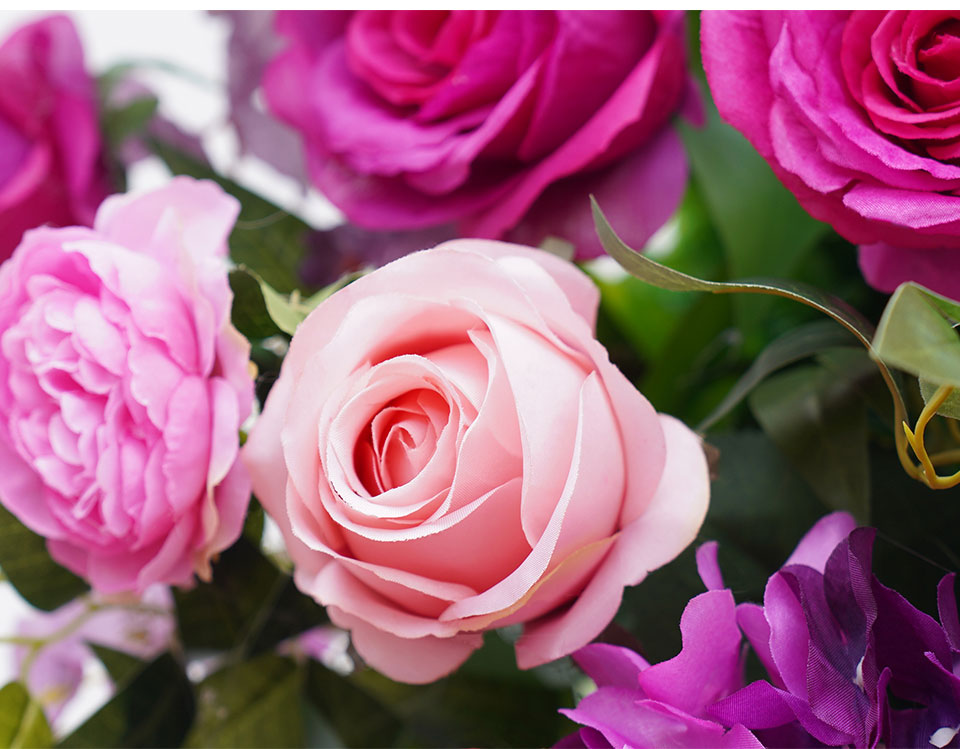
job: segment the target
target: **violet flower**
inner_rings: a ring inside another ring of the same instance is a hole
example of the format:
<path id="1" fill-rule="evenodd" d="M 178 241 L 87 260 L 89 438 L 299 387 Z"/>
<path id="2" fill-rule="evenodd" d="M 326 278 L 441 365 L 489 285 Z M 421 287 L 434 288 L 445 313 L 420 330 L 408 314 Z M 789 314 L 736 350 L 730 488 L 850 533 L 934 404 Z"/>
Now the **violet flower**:
<path id="1" fill-rule="evenodd" d="M 652 667 L 631 651 L 606 645 L 590 645 L 573 656 L 599 687 L 566 714 L 584 726 L 561 746 L 763 746 L 960 746 L 960 623 L 952 573 L 943 578 L 938 588 L 939 622 L 916 608 L 872 575 L 873 528 L 857 528 L 851 515 L 836 512 L 815 523 L 783 567 L 767 581 L 763 606 L 744 602 L 735 608 L 716 561 L 716 544 L 706 544 L 697 551 L 698 572 L 710 591 L 691 599 L 680 621 L 684 647 L 678 657 Z M 740 629 L 768 672 L 768 679 L 740 686 Z"/>
<path id="2" fill-rule="evenodd" d="M 712 589 L 693 598 L 687 605 L 681 617 L 682 650 L 674 659 L 651 666 L 638 654 L 626 648 L 600 643 L 588 645 L 574 654 L 574 660 L 597 684 L 598 689 L 582 699 L 575 709 L 560 711 L 584 727 L 559 743 L 558 747 L 750 747 L 763 746 L 744 725 L 734 725 L 729 730 L 707 714 L 708 707 L 743 685 L 743 649 L 733 596 L 728 589 Z M 702 546 L 698 553 L 698 567 L 707 587 L 722 587 L 715 558 L 716 544 Z"/>

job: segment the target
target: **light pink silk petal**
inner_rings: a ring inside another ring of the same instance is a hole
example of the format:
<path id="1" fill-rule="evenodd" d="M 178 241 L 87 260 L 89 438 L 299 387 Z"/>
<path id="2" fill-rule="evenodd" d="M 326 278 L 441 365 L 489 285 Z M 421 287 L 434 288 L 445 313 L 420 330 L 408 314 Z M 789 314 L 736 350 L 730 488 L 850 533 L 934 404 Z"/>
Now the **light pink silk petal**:
<path id="1" fill-rule="evenodd" d="M 576 528 L 580 532 L 578 547 L 599 540 L 610 534 L 620 505 L 596 509 L 597 519 L 584 520 L 583 504 L 592 496 L 592 484 L 599 478 L 589 470 L 588 458 L 596 459 L 596 451 L 609 449 L 605 439 L 592 442 L 589 438 L 597 436 L 591 432 L 590 420 L 586 415 L 589 406 L 596 406 L 597 375 L 591 375 L 581 389 L 576 413 L 578 417 L 575 433 L 569 472 L 553 506 L 551 514 L 531 553 L 515 571 L 498 583 L 475 597 L 455 603 L 441 616 L 444 621 L 486 615 L 507 609 L 522 599 L 553 565 L 557 564 L 565 555 L 556 553 L 560 544 L 572 551 L 574 531 L 567 529 L 567 514 L 573 506 L 575 520 L 586 524 L 586 528 Z M 528 483 L 525 473 L 522 504 L 526 500 Z"/>
<path id="2" fill-rule="evenodd" d="M 353 644 L 366 662 L 391 679 L 412 684 L 428 684 L 453 672 L 477 649 L 483 645 L 482 634 L 465 633 L 447 637 L 426 636 L 414 639 L 405 639 L 371 625 L 341 610 L 334 605 L 327 609 L 331 619 L 337 626 L 350 629 Z"/>
<path id="3" fill-rule="evenodd" d="M 556 497 L 560 496 L 567 478 L 566 471 L 557 468 L 570 465 L 577 428 L 575 405 L 587 374 L 539 335 L 498 316 L 489 314 L 488 323 L 509 380 L 516 404 L 523 450 L 524 497 L 522 507 L 522 527 L 531 546 L 536 545 L 554 513 Z"/>
<path id="4" fill-rule="evenodd" d="M 285 499 L 287 479 L 287 471 L 280 440 L 280 433 L 293 385 L 292 378 L 282 372 L 269 394 L 264 408 L 251 430 L 240 454 L 251 478 L 253 489 L 261 504 L 271 517 L 275 518 L 285 515 Z"/>
<path id="5" fill-rule="evenodd" d="M 373 540 L 347 532 L 347 541 L 355 556 L 369 562 L 394 567 L 438 580 L 458 583 L 479 590 L 484 590 L 509 575 L 530 552 L 519 525 L 521 480 L 517 478 L 495 490 L 469 514 L 441 532 L 417 538 L 388 542 Z"/>
<path id="6" fill-rule="evenodd" d="M 458 239 L 438 245 L 436 249 L 449 249 L 455 251 L 470 251 L 494 259 L 499 264 L 501 260 L 507 260 L 512 271 L 517 274 L 514 279 L 522 286 L 543 285 L 538 275 L 542 271 L 546 271 L 563 292 L 572 308 L 586 321 L 590 329 L 594 330 L 599 304 L 599 290 L 589 278 L 573 264 L 553 254 L 521 245 L 491 240 L 473 239 Z M 509 258 L 526 258 L 534 260 L 539 269 L 535 270 L 529 265 L 520 266 Z"/>
<path id="7" fill-rule="evenodd" d="M 530 668 L 566 655 L 588 643 L 604 629 L 619 608 L 624 586 L 637 584 L 651 571 L 669 562 L 694 540 L 706 514 L 709 498 L 709 473 L 700 438 L 672 416 L 660 415 L 667 446 L 667 457 L 662 479 L 646 511 L 622 530 L 612 549 L 583 592 L 567 611 L 526 625 L 524 634 L 516 643 L 518 665 L 522 668 Z"/>
<path id="8" fill-rule="evenodd" d="M 413 614 L 380 595 L 357 579 L 340 561 L 334 560 L 315 571 L 295 567 L 294 577 L 298 587 L 324 605 L 336 607 L 344 613 L 352 615 L 378 628 L 405 639 L 413 639 L 429 636 L 450 637 L 460 632 L 458 622 L 443 622 L 434 617 L 426 617 Z"/>

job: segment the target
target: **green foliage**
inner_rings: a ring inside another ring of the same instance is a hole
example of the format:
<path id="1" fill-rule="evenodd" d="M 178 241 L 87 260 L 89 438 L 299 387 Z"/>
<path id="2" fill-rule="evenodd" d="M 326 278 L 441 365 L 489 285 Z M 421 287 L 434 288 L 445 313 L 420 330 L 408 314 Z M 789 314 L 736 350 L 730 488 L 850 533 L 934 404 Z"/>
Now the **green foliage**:
<path id="1" fill-rule="evenodd" d="M 295 747 L 304 746 L 304 728 L 300 710 L 299 695 L 303 672 L 293 661 L 273 654 L 265 654 L 252 660 L 225 667 L 203 680 L 197 687 L 197 718 L 184 744 L 188 747 Z"/>
<path id="2" fill-rule="evenodd" d="M 6 747 L 10 749 L 42 749 L 53 746 L 53 738 L 42 709 L 38 702 L 32 699 L 22 684 L 13 682 L 0 689 L 0 747 Z"/>
<path id="3" fill-rule="evenodd" d="M 22 597 L 34 607 L 50 611 L 68 602 L 88 589 L 85 582 L 53 561 L 48 552 L 44 539 L 26 528 L 4 507 L 0 504 L 0 568 L 9 581 Z"/>
<path id="4" fill-rule="evenodd" d="M 806 358 L 828 347 L 841 344 L 851 340 L 846 332 L 829 321 L 816 321 L 791 330 L 775 340 L 765 348 L 713 412 L 698 427 L 698 431 L 705 431 L 720 420 L 741 402 L 758 384 L 775 371 Z"/>
<path id="5" fill-rule="evenodd" d="M 280 641 L 326 621 L 326 616 L 319 606 L 296 589 L 289 575 L 282 572 L 246 538 L 242 538 L 224 553 L 214 568 L 212 582 L 199 584 L 189 590 L 174 589 L 178 624 L 181 641 L 187 650 L 237 650 L 241 652 L 256 653 L 271 647 Z"/>
<path id="6" fill-rule="evenodd" d="M 924 400 L 928 400 L 939 385 L 960 386 L 960 304 L 911 282 L 900 285 L 892 296 L 882 316 L 873 345 L 873 353 L 880 361 L 919 377 Z M 955 395 L 940 408 L 940 413 L 956 418 L 960 417 L 960 401 Z"/>
<path id="7" fill-rule="evenodd" d="M 116 684 L 117 694 L 87 721 L 58 745 L 63 748 L 106 747 L 151 747 L 180 745 L 193 720 L 195 708 L 192 687 L 179 663 L 167 652 L 148 664 L 141 664 L 141 668 L 133 668 L 129 662 L 123 664 L 122 670 L 124 678 Z M 107 660 L 115 670 L 119 667 L 120 660 L 111 654 Z"/>
<path id="8" fill-rule="evenodd" d="M 556 710 L 571 703 L 563 690 L 546 685 L 531 674 L 517 671 L 511 649 L 496 633 L 487 633 L 485 646 L 454 674 L 433 684 L 418 686 L 398 684 L 370 669 L 361 670 L 344 679 L 318 666 L 311 667 L 308 679 L 308 693 L 315 706 L 346 746 L 448 747 L 453 746 L 539 746 L 552 744 L 569 730 L 566 721 Z"/>
<path id="9" fill-rule="evenodd" d="M 750 406 L 757 420 L 798 472 L 810 485 L 828 508 L 849 511 L 862 524 L 869 523 L 869 477 L 867 431 L 867 410 L 865 402 L 850 393 L 855 384 L 852 377 L 838 378 L 828 369 L 815 364 L 792 369 L 769 378 L 758 386 L 750 398 Z"/>
<path id="10" fill-rule="evenodd" d="M 722 121 L 711 100 L 705 96 L 706 124 L 702 128 L 682 124 L 680 130 L 695 179 L 702 185 L 707 208 L 725 247 L 729 277 L 740 278 L 759 276 L 790 277 L 829 227 L 809 216 L 742 135 Z M 734 300 L 737 324 L 749 343 L 748 350 L 758 350 L 762 347 L 763 327 L 771 309 L 770 300 L 756 300 L 742 297 Z"/>

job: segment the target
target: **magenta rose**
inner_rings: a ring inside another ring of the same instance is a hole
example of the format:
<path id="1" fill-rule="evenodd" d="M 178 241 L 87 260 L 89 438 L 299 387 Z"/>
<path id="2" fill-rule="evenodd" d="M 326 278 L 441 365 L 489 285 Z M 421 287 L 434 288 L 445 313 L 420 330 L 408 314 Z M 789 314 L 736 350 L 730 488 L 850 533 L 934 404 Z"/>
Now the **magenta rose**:
<path id="1" fill-rule="evenodd" d="M 953 11 L 716 11 L 703 13 L 701 30 L 704 67 L 720 114 L 747 137 L 812 215 L 830 223 L 850 241 L 870 246 L 861 248 L 861 263 L 868 281 L 888 291 L 907 278 L 931 283 L 945 293 L 943 278 L 917 276 L 918 271 L 945 263 L 954 279 L 960 274 L 960 17 Z M 931 248 L 944 252 L 917 259 Z M 954 296 L 960 295 L 960 287 L 950 284 Z"/>
<path id="2" fill-rule="evenodd" d="M 226 239 L 239 210 L 238 203 L 212 183 L 177 177 L 165 188 L 142 194 L 107 198 L 97 213 L 94 228 L 42 228 L 28 231 L 12 256 L 0 268 L 0 501 L 29 528 L 45 537 L 52 556 L 102 592 L 141 591 L 153 583 L 189 584 L 195 571 L 208 576 L 210 558 L 238 538 L 250 493 L 249 479 L 238 459 L 238 429 L 251 411 L 253 392 L 248 343 L 230 324 L 231 293 L 226 274 Z"/>
<path id="3" fill-rule="evenodd" d="M 591 281 L 571 264 L 542 251 L 488 240 L 456 240 L 397 260 L 351 284 L 322 303 L 297 329 L 279 377 L 243 451 L 258 498 L 283 531 L 298 587 L 326 606 L 332 622 L 351 631 L 356 650 L 374 667 L 400 682 L 427 682 L 451 672 L 482 644 L 482 630 L 524 623 L 516 648 L 520 667 L 531 667 L 568 654 L 597 636 L 617 612 L 623 589 L 673 558 L 693 540 L 707 510 L 709 475 L 699 438 L 679 421 L 659 414 L 611 362 L 593 334 L 599 294 Z"/>
<path id="4" fill-rule="evenodd" d="M 686 160 L 669 120 L 685 103 L 695 105 L 685 68 L 683 12 L 679 11 L 316 11 L 278 13 L 275 28 L 289 43 L 268 69 L 263 84 L 271 110 L 302 133 L 312 180 L 355 223 L 370 229 L 410 229 L 456 222 L 462 235 L 512 239 L 535 245 L 549 234 L 574 242 L 581 258 L 603 252 L 595 235 L 587 195 L 593 192 L 633 245 L 641 246 L 674 211 L 686 184 Z"/>
<path id="5" fill-rule="evenodd" d="M 91 225 L 97 206 L 110 191 L 103 162 L 98 122 L 95 85 L 84 69 L 82 49 L 73 23 L 66 16 L 52 16 L 25 26 L 14 32 L 0 47 L 0 261 L 8 257 L 27 229 L 45 224 L 62 225 Z"/>

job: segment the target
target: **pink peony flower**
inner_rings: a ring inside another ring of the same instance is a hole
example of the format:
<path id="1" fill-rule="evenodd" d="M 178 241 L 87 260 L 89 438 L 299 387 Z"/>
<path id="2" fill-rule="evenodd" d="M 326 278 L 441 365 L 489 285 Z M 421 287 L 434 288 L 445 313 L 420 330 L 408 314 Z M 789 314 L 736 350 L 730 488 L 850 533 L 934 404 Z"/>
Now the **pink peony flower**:
<path id="1" fill-rule="evenodd" d="M 110 190 L 102 158 L 94 83 L 84 69 L 82 49 L 73 23 L 66 16 L 51 16 L 16 30 L 0 47 L 0 261 L 6 259 L 18 244 L 25 230 L 44 224 L 64 225 L 91 224 L 97 207 Z"/>
<path id="2" fill-rule="evenodd" d="M 668 121 L 683 105 L 696 106 L 685 67 L 684 19 L 682 11 L 431 11 L 279 12 L 275 27 L 290 43 L 267 70 L 263 86 L 272 111 L 303 134 L 311 179 L 353 222 L 371 229 L 412 229 L 457 221 L 463 235 L 511 239 L 535 245 L 549 234 L 574 242 L 582 258 L 603 252 L 594 232 L 587 195 L 594 193 L 634 245 L 641 247 L 675 210 L 686 184 L 686 164 L 683 149 Z"/>
<path id="3" fill-rule="evenodd" d="M 167 187 L 140 195 L 114 196 L 102 203 L 93 228 L 43 228 L 29 231 L 10 259 L 0 266 L 0 499 L 29 528 L 46 537 L 52 556 L 103 592 L 142 590 L 153 583 L 189 584 L 194 571 L 206 576 L 211 556 L 238 538 L 249 497 L 249 480 L 238 458 L 238 428 L 251 411 L 254 388 L 248 366 L 249 344 L 230 324 L 231 294 L 226 275 L 226 239 L 238 212 L 238 203 L 211 183 L 176 177 Z"/>
<path id="4" fill-rule="evenodd" d="M 356 649 L 374 667 L 398 681 L 425 683 L 451 672 L 482 643 L 482 630 L 524 622 L 525 629 L 516 646 L 520 667 L 530 667 L 566 655 L 594 638 L 616 614 L 624 588 L 673 558 L 693 540 L 706 512 L 709 490 L 707 464 L 697 435 L 671 417 L 659 415 L 612 363 L 592 334 L 599 294 L 588 278 L 573 266 L 543 251 L 486 240 L 455 240 L 396 261 L 354 282 L 322 303 L 298 328 L 278 379 L 243 451 L 257 496 L 283 532 L 299 588 L 326 606 L 335 625 L 351 630 Z"/>
<path id="5" fill-rule="evenodd" d="M 960 270 L 960 99 L 960 16 L 954 11 L 717 11 L 702 14 L 702 58 L 719 112 L 749 139 L 806 209 L 815 217 L 830 223 L 851 242 L 885 246 L 861 248 L 861 264 L 868 281 L 887 291 L 891 286 L 891 273 L 900 280 L 923 280 L 913 275 L 927 260 L 916 261 L 911 257 L 931 248 L 945 250 L 934 262 L 945 262 L 955 277 Z"/>

